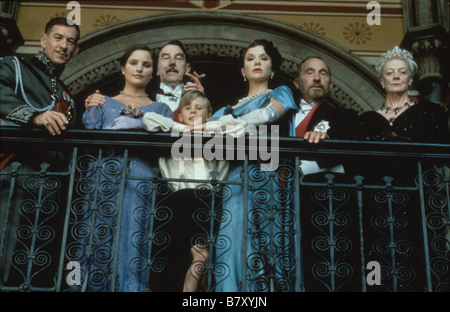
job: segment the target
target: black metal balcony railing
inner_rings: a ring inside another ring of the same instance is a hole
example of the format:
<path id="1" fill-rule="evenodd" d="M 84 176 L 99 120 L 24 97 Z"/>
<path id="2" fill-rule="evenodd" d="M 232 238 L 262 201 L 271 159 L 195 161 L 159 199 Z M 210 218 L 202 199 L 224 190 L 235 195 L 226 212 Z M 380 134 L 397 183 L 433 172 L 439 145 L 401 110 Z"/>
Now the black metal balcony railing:
<path id="1" fill-rule="evenodd" d="M 204 230 L 192 240 L 207 247 L 210 256 L 203 268 L 202 282 L 206 291 L 217 291 L 233 269 L 224 257 L 236 246 L 245 259 L 238 270 L 244 273 L 243 288 L 252 291 L 450 291 L 450 234 L 449 145 L 431 144 L 341 141 L 330 140 L 314 145 L 297 138 L 279 138 L 280 165 L 275 172 L 262 172 L 256 169 L 252 160 L 237 160 L 245 169 L 239 180 L 203 181 L 203 188 L 197 188 L 196 196 L 206 204 L 205 209 L 194 213 L 195 220 Z M 135 176 L 128 173 L 135 157 L 156 163 L 157 156 L 168 154 L 175 139 L 168 134 L 154 134 L 120 131 L 71 130 L 59 137 L 51 138 L 42 131 L 9 127 L 1 127 L 1 150 L 16 153 L 9 166 L 0 172 L 1 209 L 0 214 L 0 291 L 103 291 L 126 290 L 127 285 L 119 285 L 117 277 L 128 274 L 145 285 L 145 290 L 154 290 L 154 282 L 172 265 L 164 257 L 164 249 L 176 231 L 166 227 L 174 211 L 165 201 L 172 196 L 166 180 L 159 175 L 156 165 L 150 174 Z M 322 173 L 310 176 L 302 174 L 298 164 L 305 159 L 328 161 L 332 159 L 345 165 L 346 174 Z M 237 222 L 226 204 L 241 195 L 243 242 L 237 246 L 230 233 L 231 222 Z M 72 261 L 80 263 L 81 285 L 68 285 L 66 278 L 73 268 L 66 265 Z M 135 257 L 128 264 L 128 273 L 121 271 L 121 256 L 124 252 L 120 239 L 127 240 L 126 248 L 136 251 Z M 366 282 L 373 260 L 381 265 L 381 286 Z M 140 225 L 131 237 L 122 236 L 122 228 L 133 222 Z M 124 207 L 132 202 L 136 203 L 130 212 L 122 213 Z M 249 190 L 240 195 L 235 191 L 240 188 Z"/>

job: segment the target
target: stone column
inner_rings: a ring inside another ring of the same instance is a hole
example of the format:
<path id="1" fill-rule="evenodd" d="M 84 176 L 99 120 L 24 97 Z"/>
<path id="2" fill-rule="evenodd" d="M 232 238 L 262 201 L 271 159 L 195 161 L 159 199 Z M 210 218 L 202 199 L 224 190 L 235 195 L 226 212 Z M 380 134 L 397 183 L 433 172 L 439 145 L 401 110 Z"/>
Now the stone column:
<path id="1" fill-rule="evenodd" d="M 419 90 L 421 97 L 436 103 L 449 106 L 448 100 L 450 73 L 448 60 L 449 50 L 449 28 L 448 5 L 446 1 L 438 0 L 431 1 L 409 0 L 403 0 L 405 32 L 405 36 L 400 46 L 412 52 L 416 61 L 419 66 L 414 85 Z"/>
<path id="2" fill-rule="evenodd" d="M 9 55 L 14 53 L 17 47 L 24 44 L 23 38 L 16 24 L 17 15 L 19 4 L 19 2 L 7 1 L 0 1 L 0 56 Z"/>

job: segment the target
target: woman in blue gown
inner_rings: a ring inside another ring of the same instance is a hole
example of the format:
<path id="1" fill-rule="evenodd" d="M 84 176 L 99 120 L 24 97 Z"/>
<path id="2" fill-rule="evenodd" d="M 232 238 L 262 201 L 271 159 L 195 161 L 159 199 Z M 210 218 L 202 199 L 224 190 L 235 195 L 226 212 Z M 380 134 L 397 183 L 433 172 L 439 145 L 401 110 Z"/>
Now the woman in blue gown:
<path id="1" fill-rule="evenodd" d="M 295 215 L 291 193 L 288 189 L 293 180 L 292 172 L 287 176 L 283 173 L 291 171 L 281 163 L 275 171 L 260 171 L 261 163 L 250 161 L 248 165 L 248 176 L 243 176 L 243 161 L 231 161 L 227 181 L 239 181 L 243 183 L 223 185 L 224 191 L 223 207 L 220 219 L 221 223 L 216 242 L 215 291 L 296 291 L 296 285 L 301 279 L 300 265 L 295 257 L 297 251 Z M 270 125 L 278 125 L 280 136 L 295 136 L 294 117 L 298 109 L 295 103 L 290 89 L 286 86 L 281 86 L 273 90 L 269 89 L 269 82 L 280 67 L 282 57 L 272 42 L 262 39 L 254 42 L 240 53 L 241 71 L 244 81 L 248 81 L 248 96 L 240 100 L 236 105 L 224 107 L 214 114 L 211 122 L 207 123 L 206 128 L 219 127 L 223 129 L 228 125 L 240 122 L 246 127 L 252 126 L 258 130 L 260 125 L 268 125 L 268 135 L 272 134 Z M 248 189 L 245 189 L 245 179 L 248 179 Z M 246 197 L 249 202 L 246 208 L 244 204 Z"/>
<path id="2" fill-rule="evenodd" d="M 149 268 L 145 265 L 150 262 L 149 255 L 149 210 L 151 206 L 152 182 L 148 179 L 132 178 L 137 177 L 151 178 L 153 174 L 150 160 L 130 155 L 127 160 L 119 150 L 112 153 L 105 152 L 94 159 L 91 155 L 86 157 L 83 181 L 79 181 L 84 185 L 95 185 L 91 188 L 79 190 L 84 197 L 85 208 L 78 211 L 78 228 L 90 229 L 77 232 L 78 248 L 82 248 L 82 256 L 79 260 L 85 272 L 82 290 L 93 291 L 141 291 L 148 290 Z M 83 123 L 87 129 L 140 129 L 144 112 L 154 112 L 173 119 L 173 113 L 167 104 L 152 101 L 145 93 L 146 87 L 153 75 L 153 55 L 147 46 L 136 46 L 128 49 L 121 60 L 121 71 L 125 79 L 125 85 L 120 94 L 114 97 L 107 97 L 104 104 L 89 108 L 83 115 Z M 121 184 L 125 176 L 123 193 L 121 195 Z M 126 176 L 122 175 L 125 169 Z M 119 207 L 122 203 L 121 213 Z"/>

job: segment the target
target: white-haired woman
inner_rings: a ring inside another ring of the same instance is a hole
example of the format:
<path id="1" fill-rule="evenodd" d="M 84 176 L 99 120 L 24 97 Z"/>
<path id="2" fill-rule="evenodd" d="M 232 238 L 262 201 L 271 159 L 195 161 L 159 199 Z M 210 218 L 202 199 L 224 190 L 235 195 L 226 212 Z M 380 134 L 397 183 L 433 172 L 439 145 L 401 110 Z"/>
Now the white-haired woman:
<path id="1" fill-rule="evenodd" d="M 357 124 L 356 134 L 359 139 L 364 139 L 390 141 L 441 142 L 449 139 L 449 131 L 447 123 L 447 118 L 443 108 L 440 105 L 424 100 L 417 102 L 408 95 L 408 90 L 411 85 L 418 66 L 410 52 L 397 46 L 392 49 L 382 54 L 375 66 L 379 75 L 380 81 L 386 96 L 385 101 L 378 110 L 366 112 L 359 116 Z"/>
<path id="2" fill-rule="evenodd" d="M 448 139 L 447 117 L 441 105 L 424 100 L 415 99 L 407 93 L 412 83 L 414 75 L 418 68 L 411 53 L 396 46 L 392 49 L 382 54 L 375 66 L 378 72 L 381 84 L 385 92 L 385 102 L 377 110 L 365 112 L 358 117 L 356 134 L 361 139 L 367 139 L 377 141 L 441 142 Z M 392 257 L 387 222 L 388 218 L 392 218 L 395 226 L 395 241 L 401 243 L 402 247 L 394 250 L 398 263 L 389 270 L 399 270 L 401 277 L 398 286 L 405 291 L 419 291 L 424 287 L 421 280 L 413 272 L 420 272 L 424 266 L 423 258 L 424 250 L 420 242 L 423 238 L 420 223 L 422 218 L 421 213 L 421 207 L 413 198 L 407 199 L 410 193 L 400 191 L 396 191 L 397 200 L 389 201 L 380 201 L 382 191 L 384 187 L 364 194 L 364 212 L 362 218 L 362 225 L 364 229 L 364 249 L 374 262 L 385 263 Z M 354 163 L 352 167 L 364 176 L 364 184 L 373 185 L 416 186 L 418 173 L 417 160 L 399 157 L 386 159 L 380 158 L 375 158 L 372 163 L 365 161 L 359 164 Z M 387 286 L 392 277 L 388 275 L 385 280 Z M 424 171 L 427 165 L 423 164 Z"/>

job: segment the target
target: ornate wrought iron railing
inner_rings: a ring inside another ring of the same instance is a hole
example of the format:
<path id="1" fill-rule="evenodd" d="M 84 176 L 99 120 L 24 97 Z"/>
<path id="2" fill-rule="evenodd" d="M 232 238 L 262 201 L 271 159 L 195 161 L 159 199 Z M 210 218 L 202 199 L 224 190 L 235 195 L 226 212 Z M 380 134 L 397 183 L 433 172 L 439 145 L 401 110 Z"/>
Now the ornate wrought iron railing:
<path id="1" fill-rule="evenodd" d="M 296 138 L 279 138 L 279 165 L 275 171 L 261 171 L 259 161 L 251 159 L 252 144 L 224 146 L 227 152 L 233 151 L 235 157 L 244 155 L 244 160 L 231 161 L 230 172 L 243 172 L 223 180 L 202 180 L 195 191 L 181 198 L 182 208 L 196 200 L 201 203 L 194 213 L 180 218 L 192 218 L 198 229 L 188 240 L 204 257 L 194 274 L 200 280 L 203 290 L 214 292 L 228 289 L 224 286 L 238 283 L 236 291 L 450 291 L 450 221 L 449 145 L 431 144 L 341 141 L 328 140 L 315 146 Z M 0 252 L 0 291 L 72 291 L 161 290 L 167 272 L 189 258 L 168 254 L 170 242 L 189 235 L 169 226 L 182 210 L 171 201 L 174 196 L 168 183 L 173 181 L 160 177 L 157 158 L 168 154 L 177 138 L 169 135 L 118 131 L 69 130 L 62 137 L 51 138 L 39 130 L 1 127 L 1 152 L 13 152 L 14 156 L 7 167 L 1 171 Z M 346 174 L 325 172 L 305 176 L 301 169 L 302 160 L 344 164 Z M 202 137 L 193 147 L 204 148 L 209 139 Z M 229 282 L 236 275 L 243 278 Z"/>

